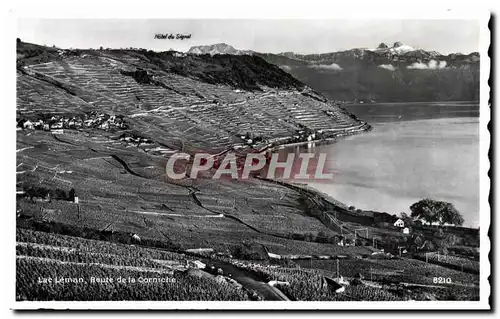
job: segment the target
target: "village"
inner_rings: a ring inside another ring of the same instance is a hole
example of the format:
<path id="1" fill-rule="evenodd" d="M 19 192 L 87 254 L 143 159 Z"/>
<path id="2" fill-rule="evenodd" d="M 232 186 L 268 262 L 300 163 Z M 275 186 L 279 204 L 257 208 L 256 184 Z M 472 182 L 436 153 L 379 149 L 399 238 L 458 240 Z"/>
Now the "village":
<path id="1" fill-rule="evenodd" d="M 41 130 L 55 132 L 62 132 L 63 129 L 74 129 L 93 128 L 105 130 L 120 129 L 126 129 L 127 126 L 124 120 L 123 116 L 110 115 L 94 111 L 80 116 L 73 116 L 55 115 L 45 114 L 36 119 L 32 118 L 30 119 L 21 117 L 17 119 L 17 129 L 36 130 Z"/>

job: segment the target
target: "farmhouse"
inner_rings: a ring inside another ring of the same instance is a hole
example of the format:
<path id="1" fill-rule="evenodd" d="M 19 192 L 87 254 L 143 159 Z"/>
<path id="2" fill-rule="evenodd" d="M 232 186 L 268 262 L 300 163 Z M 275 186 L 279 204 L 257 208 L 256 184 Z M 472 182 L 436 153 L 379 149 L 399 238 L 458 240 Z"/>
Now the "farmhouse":
<path id="1" fill-rule="evenodd" d="M 402 232 L 405 234 L 409 234 L 410 233 L 410 229 L 408 227 L 404 227 L 406 228 L 403 228 Z"/>
<path id="2" fill-rule="evenodd" d="M 141 241 L 140 237 L 136 234 L 131 234 L 131 237 L 133 241 L 139 242 Z"/>
<path id="3" fill-rule="evenodd" d="M 26 129 L 34 129 L 34 126 L 32 122 L 28 120 L 25 123 L 24 121 L 23 128 Z"/>
<path id="4" fill-rule="evenodd" d="M 192 249 L 187 249 L 184 251 L 191 253 L 211 253 L 215 250 L 212 248 L 194 248 Z"/>
<path id="5" fill-rule="evenodd" d="M 401 218 L 399 219 L 395 222 L 394 221 L 394 226 L 396 227 L 403 228 L 404 226 L 404 222 Z"/>
<path id="6" fill-rule="evenodd" d="M 63 127 L 63 123 L 64 122 L 60 121 L 59 122 L 52 124 L 51 127 L 53 129 L 62 129 Z"/>
<path id="7" fill-rule="evenodd" d="M 267 252 L 269 258 L 274 259 L 281 259 L 281 256 L 280 255 L 268 252 L 268 254 Z"/>

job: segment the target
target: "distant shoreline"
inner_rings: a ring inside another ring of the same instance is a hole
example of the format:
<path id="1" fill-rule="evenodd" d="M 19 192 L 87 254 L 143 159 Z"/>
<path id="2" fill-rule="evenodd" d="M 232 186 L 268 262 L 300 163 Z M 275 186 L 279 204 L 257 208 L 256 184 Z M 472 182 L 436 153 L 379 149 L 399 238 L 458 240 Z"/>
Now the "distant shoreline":
<path id="1" fill-rule="evenodd" d="M 480 104 L 480 100 L 473 100 L 469 101 L 416 101 L 412 102 L 412 101 L 390 102 L 374 102 L 372 103 L 368 102 L 364 103 L 354 102 L 347 102 L 342 104 L 342 106 L 349 105 L 371 105 L 392 104 L 453 104 L 476 104 Z"/>

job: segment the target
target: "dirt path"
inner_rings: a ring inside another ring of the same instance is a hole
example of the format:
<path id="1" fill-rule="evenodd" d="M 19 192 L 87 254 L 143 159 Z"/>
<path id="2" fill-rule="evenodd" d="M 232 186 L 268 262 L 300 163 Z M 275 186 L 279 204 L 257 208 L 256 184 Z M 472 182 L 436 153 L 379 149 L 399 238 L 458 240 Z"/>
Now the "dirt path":
<path id="1" fill-rule="evenodd" d="M 257 292 L 264 300 L 277 301 L 285 301 L 289 300 L 283 293 L 276 288 L 262 281 L 264 278 L 259 278 L 251 272 L 244 270 L 230 264 L 219 261 L 208 261 L 207 265 L 208 267 L 213 266 L 222 269 L 224 276 L 227 276 L 233 279 L 239 283 L 245 288 Z"/>

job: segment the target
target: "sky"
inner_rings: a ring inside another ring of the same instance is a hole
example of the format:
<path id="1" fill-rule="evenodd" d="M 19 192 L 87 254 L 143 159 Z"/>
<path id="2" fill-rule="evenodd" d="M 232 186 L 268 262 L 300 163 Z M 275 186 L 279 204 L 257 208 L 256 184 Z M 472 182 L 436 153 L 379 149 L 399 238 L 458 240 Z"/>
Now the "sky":
<path id="1" fill-rule="evenodd" d="M 443 54 L 454 53 L 469 53 L 479 50 L 479 22 L 475 20 L 430 19 L 424 20 L 395 19 L 391 20 L 358 19 L 342 20 L 337 19 L 293 20 L 257 20 L 177 19 L 161 20 L 129 19 L 125 20 L 115 19 L 73 19 L 69 20 L 59 19 L 19 19 L 18 24 L 17 36 L 26 42 L 65 48 L 122 48 L 131 47 L 163 51 L 171 49 L 185 52 L 192 46 L 220 43 L 227 43 L 238 49 L 275 53 L 290 51 L 297 53 L 320 53 L 359 48 L 376 48 L 382 41 L 390 46 L 395 42 L 399 41 L 416 48 L 438 51 Z M 191 34 L 191 39 L 155 39 L 156 33 L 165 34 Z"/>

